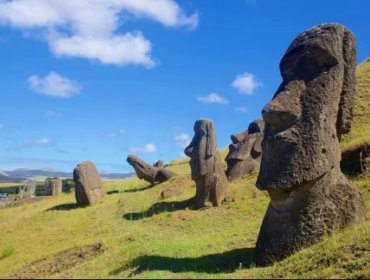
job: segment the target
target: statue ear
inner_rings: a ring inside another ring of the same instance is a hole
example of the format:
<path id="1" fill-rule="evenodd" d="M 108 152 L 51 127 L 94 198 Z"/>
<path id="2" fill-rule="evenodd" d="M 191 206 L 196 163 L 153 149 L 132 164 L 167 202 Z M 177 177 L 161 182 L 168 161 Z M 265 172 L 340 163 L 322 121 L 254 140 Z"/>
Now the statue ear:
<path id="1" fill-rule="evenodd" d="M 342 48 L 344 68 L 342 90 L 340 98 L 339 107 L 337 118 L 337 133 L 338 139 L 341 139 L 341 135 L 349 132 L 351 128 L 351 123 L 352 123 L 354 103 L 355 87 L 355 72 L 354 70 L 356 66 L 356 53 L 355 38 L 353 34 L 347 30 L 345 30 L 343 36 L 343 43 Z"/>
<path id="2" fill-rule="evenodd" d="M 207 123 L 206 128 L 207 132 L 206 133 L 206 157 L 208 158 L 215 155 L 216 151 L 216 141 L 213 127 L 212 123 Z"/>

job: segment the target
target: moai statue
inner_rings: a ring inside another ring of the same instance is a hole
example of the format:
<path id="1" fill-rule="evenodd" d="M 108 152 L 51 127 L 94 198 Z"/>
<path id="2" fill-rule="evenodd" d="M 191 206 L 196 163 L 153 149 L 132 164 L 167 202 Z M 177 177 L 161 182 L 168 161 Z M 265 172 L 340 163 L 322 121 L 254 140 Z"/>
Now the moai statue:
<path id="1" fill-rule="evenodd" d="M 73 172 L 73 179 L 75 183 L 75 195 L 78 206 L 86 206 L 91 205 L 99 201 L 105 196 L 105 192 L 103 188 L 100 176 L 93 162 L 89 161 L 84 161 L 76 166 Z"/>
<path id="2" fill-rule="evenodd" d="M 211 202 L 213 206 L 220 206 L 226 197 L 228 189 L 228 183 L 221 161 L 220 156 L 217 150 L 215 131 L 213 123 L 211 120 L 202 119 L 195 122 L 194 129 L 195 134 L 189 146 L 185 148 L 184 153 L 191 158 L 190 160 L 191 174 L 192 178 L 196 183 L 196 191 L 195 202 L 198 207 L 205 207 L 207 200 Z"/>
<path id="3" fill-rule="evenodd" d="M 340 171 L 340 155 L 339 142 L 342 135 L 350 131 L 353 112 L 355 84 L 356 51 L 354 35 L 343 26 L 336 24 L 326 24 L 317 26 L 299 35 L 291 44 L 280 63 L 280 69 L 283 80 L 271 102 L 266 105 L 262 112 L 266 127 L 262 147 L 262 158 L 257 183 L 259 189 L 268 191 L 271 200 L 264 218 L 257 241 L 255 252 L 256 264 L 262 266 L 281 260 L 300 248 L 314 244 L 321 240 L 324 235 L 331 233 L 334 229 L 341 229 L 364 219 L 365 211 L 364 201 L 360 193 L 346 178 Z"/>
<path id="4" fill-rule="evenodd" d="M 241 133 L 231 135 L 231 139 L 233 143 L 229 145 L 229 152 L 226 158 L 227 166 L 226 174 L 229 181 L 232 181 L 238 178 L 251 174 L 259 169 L 260 162 L 261 158 L 261 144 L 263 137 L 264 124 L 263 120 L 256 120 L 250 124 L 247 130 Z"/>
<path id="5" fill-rule="evenodd" d="M 177 175 L 177 174 L 163 167 L 163 161 L 159 161 L 153 165 L 151 165 L 134 155 L 128 155 L 127 160 L 127 161 L 134 169 L 138 178 L 143 179 L 148 182 L 152 184 L 159 182 L 159 183 L 164 182 Z"/>
<path id="6" fill-rule="evenodd" d="M 28 181 L 30 182 L 26 182 L 23 186 L 18 187 L 17 192 L 20 198 L 31 198 L 36 196 L 36 183 L 32 181 Z"/>
<path id="7" fill-rule="evenodd" d="M 62 192 L 62 180 L 56 177 L 52 178 L 47 178 L 45 181 L 45 189 L 46 195 L 57 196 Z"/>

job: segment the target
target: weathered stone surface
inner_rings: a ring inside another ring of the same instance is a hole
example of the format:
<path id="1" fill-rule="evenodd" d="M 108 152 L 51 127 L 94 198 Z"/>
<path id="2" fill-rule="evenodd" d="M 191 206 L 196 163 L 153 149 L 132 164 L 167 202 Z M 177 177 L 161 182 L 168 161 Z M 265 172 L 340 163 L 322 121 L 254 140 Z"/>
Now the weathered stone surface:
<path id="1" fill-rule="evenodd" d="M 127 160 L 127 161 L 134 169 L 138 178 L 143 179 L 148 182 L 152 184 L 159 182 L 159 183 L 164 182 L 176 175 L 177 174 L 163 167 L 163 162 L 159 161 L 154 165 L 158 165 L 158 167 L 150 165 L 141 159 L 134 155 L 128 155 Z"/>
<path id="2" fill-rule="evenodd" d="M 62 191 L 62 180 L 56 177 L 52 178 L 47 178 L 45 181 L 45 190 L 47 195 L 56 196 L 58 196 Z"/>
<path id="3" fill-rule="evenodd" d="M 268 192 L 271 200 L 264 218 L 256 244 L 255 255 L 257 265 L 267 265 L 285 258 L 298 249 L 316 243 L 326 234 L 331 232 L 335 228 L 343 228 L 356 222 L 363 220 L 365 213 L 364 202 L 359 191 L 344 177 L 339 168 L 340 160 L 339 142 L 343 134 L 349 132 L 351 125 L 355 88 L 356 49 L 354 36 L 343 25 L 327 24 L 315 27 L 299 35 L 289 47 L 280 64 L 283 81 L 270 103 L 266 105 L 262 112 L 265 123 L 265 133 L 262 145 L 262 158 L 260 170 L 257 180 L 257 187 Z"/>
<path id="4" fill-rule="evenodd" d="M 166 189 L 161 193 L 161 198 L 163 198 L 163 199 L 175 197 L 181 195 L 183 192 L 183 188 L 175 187 L 171 187 Z"/>
<path id="5" fill-rule="evenodd" d="M 164 162 L 162 160 L 158 160 L 157 162 L 152 165 L 155 167 L 161 168 L 159 167 L 164 167 Z"/>
<path id="6" fill-rule="evenodd" d="M 205 207 L 207 200 L 211 202 L 213 206 L 220 206 L 226 197 L 228 189 L 228 184 L 226 176 L 222 166 L 220 156 L 217 150 L 217 146 L 214 126 L 211 120 L 202 119 L 195 122 L 194 129 L 195 134 L 189 146 L 185 148 L 184 153 L 191 158 L 189 163 L 191 168 L 191 174 L 192 178 L 196 183 L 196 189 L 195 202 L 198 207 Z"/>
<path id="7" fill-rule="evenodd" d="M 105 195 L 105 191 L 102 186 L 101 178 L 93 162 L 89 161 L 85 161 L 77 165 L 73 173 L 73 177 L 75 184 L 75 194 L 76 200 L 78 205 L 82 206 L 86 206 L 91 205 L 97 202 L 102 199 Z"/>
<path id="8" fill-rule="evenodd" d="M 343 173 L 350 175 L 358 175 L 364 173 L 370 166 L 370 143 L 365 143 L 352 148 L 342 151 L 342 156 L 340 166 Z"/>
<path id="9" fill-rule="evenodd" d="M 22 186 L 18 187 L 17 193 L 20 198 L 28 198 L 35 197 L 36 195 L 36 183 L 31 181 L 32 182 L 27 182 Z"/>
<path id="10" fill-rule="evenodd" d="M 256 120 L 250 124 L 247 130 L 241 133 L 231 135 L 231 139 L 233 143 L 229 145 L 229 152 L 226 158 L 227 166 L 226 174 L 229 181 L 232 181 L 243 176 L 249 175 L 259 169 L 260 162 L 261 158 L 261 143 L 263 138 L 264 124 L 264 120 Z"/>

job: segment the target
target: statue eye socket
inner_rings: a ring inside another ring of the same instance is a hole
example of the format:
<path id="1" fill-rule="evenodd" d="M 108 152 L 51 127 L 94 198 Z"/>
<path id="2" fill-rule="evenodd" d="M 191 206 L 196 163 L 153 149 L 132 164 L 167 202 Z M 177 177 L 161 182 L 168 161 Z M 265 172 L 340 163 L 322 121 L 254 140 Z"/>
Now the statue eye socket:
<path id="1" fill-rule="evenodd" d="M 301 79 L 307 81 L 312 80 L 322 72 L 329 70 L 331 67 L 335 66 L 338 62 L 328 51 L 317 46 L 310 46 L 308 47 L 298 47 L 294 49 L 285 55 L 280 64 L 281 72 L 285 80 Z"/>

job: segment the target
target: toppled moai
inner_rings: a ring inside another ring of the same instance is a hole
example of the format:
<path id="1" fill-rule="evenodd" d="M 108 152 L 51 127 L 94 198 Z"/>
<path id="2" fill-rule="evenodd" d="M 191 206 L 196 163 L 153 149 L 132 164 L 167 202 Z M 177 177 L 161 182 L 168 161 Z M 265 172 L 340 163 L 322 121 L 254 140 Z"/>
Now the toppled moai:
<path id="1" fill-rule="evenodd" d="M 46 195 L 54 196 L 58 196 L 62 191 L 62 180 L 56 177 L 52 178 L 46 178 L 44 186 Z"/>
<path id="2" fill-rule="evenodd" d="M 264 122 L 262 119 L 251 122 L 247 130 L 241 133 L 231 135 L 231 139 L 233 143 L 229 145 L 229 152 L 225 159 L 227 163 L 227 167 L 226 174 L 229 181 L 232 181 L 238 178 L 249 175 L 256 171 L 258 171 L 260 163 L 261 157 L 261 143 L 263 138 Z"/>
<path id="3" fill-rule="evenodd" d="M 228 183 L 221 161 L 219 153 L 217 149 L 215 130 L 212 120 L 202 119 L 196 121 L 194 127 L 194 132 L 195 134 L 189 146 L 185 148 L 184 153 L 191 158 L 189 163 L 191 168 L 191 175 L 196 184 L 196 189 L 195 202 L 198 207 L 202 207 L 207 206 L 208 200 L 214 206 L 219 206 L 225 200 L 228 190 Z"/>
<path id="4" fill-rule="evenodd" d="M 360 192 L 346 178 L 340 170 L 340 154 L 339 143 L 342 135 L 350 131 L 353 114 L 355 87 L 356 48 L 354 35 L 345 27 L 337 24 L 323 24 L 315 27 L 300 34 L 291 44 L 280 63 L 280 69 L 283 80 L 271 102 L 264 107 L 262 113 L 265 124 L 265 132 L 262 144 L 262 157 L 260 169 L 256 184 L 259 189 L 269 191 L 270 202 L 261 227 L 256 246 L 255 255 L 256 265 L 263 266 L 284 259 L 300 248 L 314 244 L 321 240 L 324 235 L 329 234 L 335 229 L 340 229 L 363 220 L 365 215 L 365 206 Z"/>
<path id="5" fill-rule="evenodd" d="M 165 168 L 164 167 L 163 161 L 159 161 L 153 165 L 151 165 L 134 155 L 128 155 L 127 160 L 127 161 L 134 169 L 138 178 L 143 179 L 148 182 L 152 184 L 156 183 L 157 182 L 161 183 L 164 182 L 177 175 L 177 174 Z"/>
<path id="6" fill-rule="evenodd" d="M 73 179 L 75 183 L 75 195 L 78 206 L 88 206 L 94 204 L 100 200 L 105 196 L 105 191 L 102 186 L 101 178 L 93 162 L 89 161 L 84 161 L 76 166 L 73 172 Z"/>

